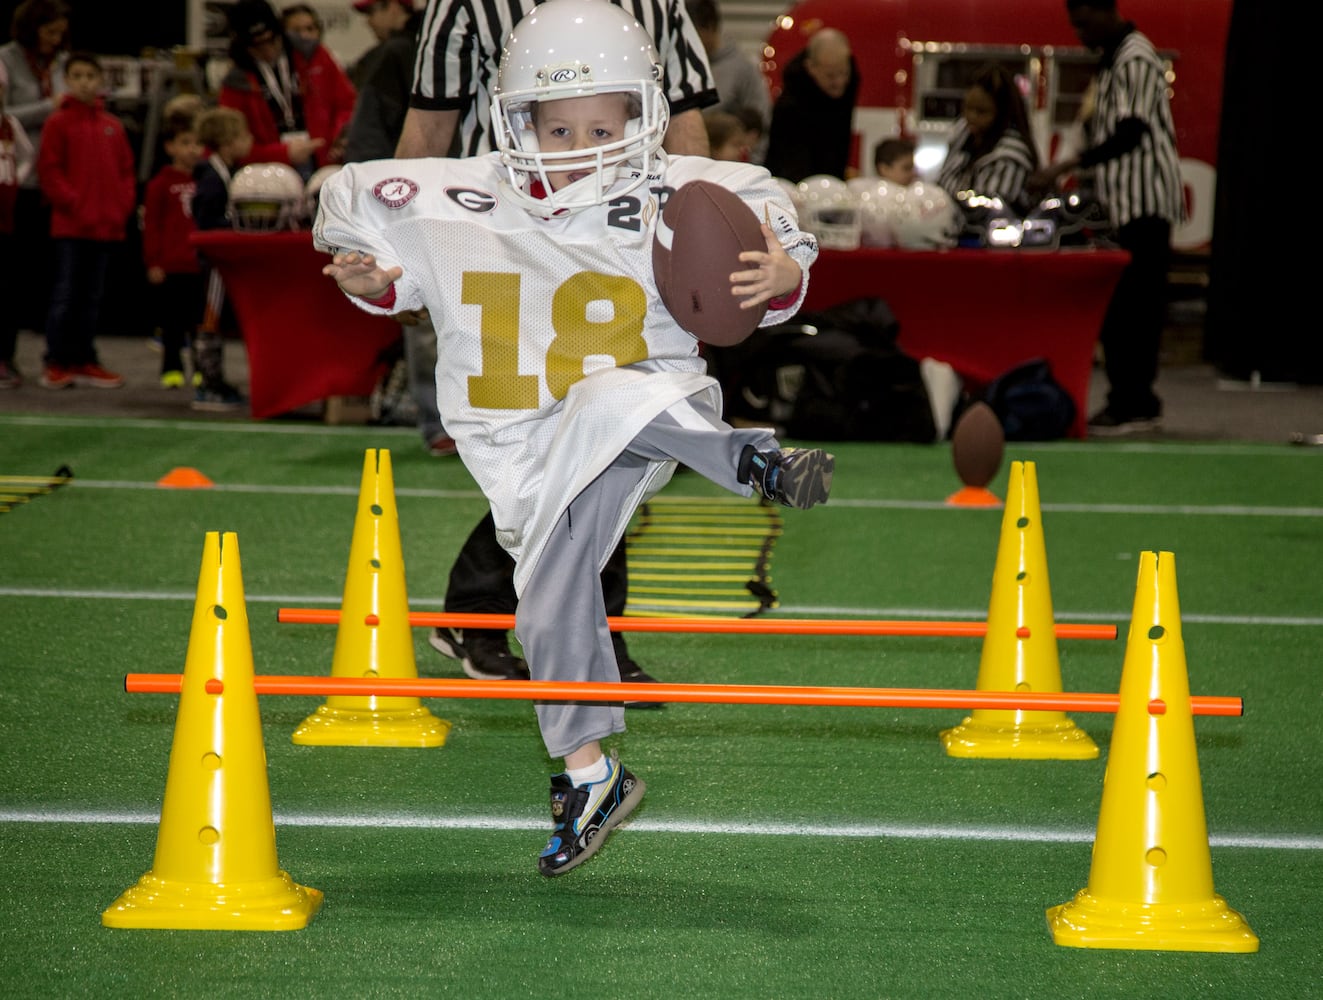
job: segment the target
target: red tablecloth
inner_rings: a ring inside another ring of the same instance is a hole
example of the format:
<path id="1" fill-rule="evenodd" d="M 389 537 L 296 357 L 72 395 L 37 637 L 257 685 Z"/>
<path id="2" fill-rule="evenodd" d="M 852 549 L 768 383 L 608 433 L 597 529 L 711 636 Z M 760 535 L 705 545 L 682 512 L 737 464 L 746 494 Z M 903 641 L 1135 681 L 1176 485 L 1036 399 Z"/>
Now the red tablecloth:
<path id="1" fill-rule="evenodd" d="M 314 250 L 310 232 L 250 233 L 216 230 L 195 233 L 193 243 L 219 270 L 242 331 L 247 351 L 251 413 L 259 419 L 274 416 L 332 396 L 362 396 L 370 394 L 384 368 L 380 358 L 383 350 L 400 339 L 400 325 L 387 318 L 370 315 L 356 308 L 320 270 L 331 258 Z"/>
<path id="2" fill-rule="evenodd" d="M 949 364 L 965 378 L 984 384 L 1029 358 L 1045 357 L 1057 379 L 1077 403 L 1077 417 L 1071 436 L 1086 436 L 1088 392 L 1096 342 L 1110 297 L 1129 256 L 1125 251 L 1088 248 L 1049 250 L 960 249 L 925 251 L 863 248 L 853 251 L 823 250 L 812 270 L 805 310 L 819 310 L 859 297 L 876 297 L 885 300 L 900 323 L 899 346 L 914 358 L 931 356 Z"/>

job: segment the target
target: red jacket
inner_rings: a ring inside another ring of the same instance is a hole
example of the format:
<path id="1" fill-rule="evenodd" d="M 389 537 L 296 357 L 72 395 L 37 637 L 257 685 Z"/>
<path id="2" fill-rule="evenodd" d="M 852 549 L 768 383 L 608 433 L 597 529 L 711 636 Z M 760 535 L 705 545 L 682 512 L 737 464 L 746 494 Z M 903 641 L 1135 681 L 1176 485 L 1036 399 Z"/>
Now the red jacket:
<path id="1" fill-rule="evenodd" d="M 188 238 L 196 229 L 190 208 L 195 187 L 192 175 L 167 164 L 149 181 L 144 194 L 143 249 L 144 264 L 147 268 L 159 267 L 167 273 L 197 273 L 200 269 L 197 253 Z"/>
<path id="2" fill-rule="evenodd" d="M 125 239 L 125 223 L 136 207 L 136 193 L 133 154 L 121 122 L 104 110 L 101 100 L 90 106 L 67 94 L 43 126 L 37 169 L 41 189 L 51 205 L 51 237 L 117 241 Z"/>
<path id="3" fill-rule="evenodd" d="M 328 50 L 320 45 L 309 59 L 294 51 L 287 52 L 298 80 L 306 130 L 312 138 L 325 140 L 317 155 L 317 165 L 325 165 L 331 146 L 352 118 L 357 92 L 347 76 Z M 288 155 L 280 140 L 281 128 L 264 97 L 258 75 L 236 65 L 225 77 L 218 96 L 218 104 L 242 112 L 254 137 L 253 149 L 245 163 L 289 162 Z"/>

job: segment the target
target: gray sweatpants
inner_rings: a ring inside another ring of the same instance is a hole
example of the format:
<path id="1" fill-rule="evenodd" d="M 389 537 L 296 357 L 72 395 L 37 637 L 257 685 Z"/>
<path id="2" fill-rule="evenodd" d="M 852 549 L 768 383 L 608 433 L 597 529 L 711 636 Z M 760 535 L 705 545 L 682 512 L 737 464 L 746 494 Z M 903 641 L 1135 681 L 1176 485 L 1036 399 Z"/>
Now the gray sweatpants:
<path id="1" fill-rule="evenodd" d="M 691 399 L 675 404 L 645 427 L 622 454 L 572 502 L 555 527 L 525 587 L 517 609 L 516 631 L 534 680 L 619 682 L 619 675 L 599 579 L 600 567 L 616 543 L 612 533 L 621 509 L 644 474 L 648 461 L 672 459 L 732 492 L 749 497 L 751 488 L 736 479 L 737 462 L 747 444 L 763 451 L 780 447 L 769 428 L 731 428 L 707 404 Z M 624 708 L 618 703 L 536 702 L 537 719 L 548 754 L 561 758 L 590 742 L 625 731 Z"/>

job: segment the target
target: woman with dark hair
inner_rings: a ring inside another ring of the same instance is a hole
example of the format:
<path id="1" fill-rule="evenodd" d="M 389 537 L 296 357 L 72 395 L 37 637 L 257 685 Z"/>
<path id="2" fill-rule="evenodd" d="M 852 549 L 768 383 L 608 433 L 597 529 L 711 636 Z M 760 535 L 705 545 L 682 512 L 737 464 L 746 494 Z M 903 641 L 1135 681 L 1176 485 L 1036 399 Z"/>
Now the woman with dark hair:
<path id="1" fill-rule="evenodd" d="M 241 0 L 229 9 L 228 16 L 232 37 L 230 54 L 233 66 L 222 82 L 218 103 L 242 112 L 255 139 L 249 162 L 278 162 L 291 164 L 307 179 L 317 167 L 335 161 L 332 153 L 352 117 L 357 92 L 331 54 L 313 38 L 287 38 L 282 21 L 266 0 Z"/>
<path id="2" fill-rule="evenodd" d="M 1039 159 L 1033 142 L 1024 101 L 1013 75 L 998 64 L 988 64 L 978 71 L 965 93 L 962 114 L 953 131 L 948 152 L 938 176 L 938 184 L 955 200 L 960 201 L 960 192 L 969 192 L 989 198 L 999 198 L 1008 205 L 1017 205 L 1024 200 L 1026 178 L 1038 167 Z"/>
<path id="3" fill-rule="evenodd" d="M 26 0 L 13 11 L 10 30 L 12 40 L 0 46 L 0 59 L 9 80 L 5 111 L 20 123 L 32 148 L 34 165 L 38 156 L 43 125 L 59 103 L 65 89 L 62 61 L 68 47 L 69 27 L 69 6 L 62 0 Z M 23 295 L 4 294 L 5 308 L 15 310 L 16 329 L 42 330 L 52 284 L 52 244 L 50 234 L 50 209 L 41 196 L 36 170 L 32 169 L 19 186 L 14 207 L 13 236 L 25 248 L 16 263 L 17 272 L 0 279 L 0 295 L 10 288 L 23 290 Z"/>

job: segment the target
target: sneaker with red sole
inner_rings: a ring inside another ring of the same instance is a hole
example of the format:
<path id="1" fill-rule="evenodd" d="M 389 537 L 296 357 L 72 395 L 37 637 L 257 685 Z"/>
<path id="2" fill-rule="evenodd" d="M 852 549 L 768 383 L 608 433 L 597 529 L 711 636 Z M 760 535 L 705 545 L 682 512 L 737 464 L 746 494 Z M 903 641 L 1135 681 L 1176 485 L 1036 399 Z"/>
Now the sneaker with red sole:
<path id="1" fill-rule="evenodd" d="M 67 370 L 72 377 L 75 384 L 111 389 L 122 387 L 126 382 L 121 375 L 108 370 L 96 363 L 86 363 L 73 366 Z"/>
<path id="2" fill-rule="evenodd" d="M 72 388 L 75 383 L 72 370 L 61 365 L 45 364 L 39 383 L 43 388 L 55 390 Z"/>

